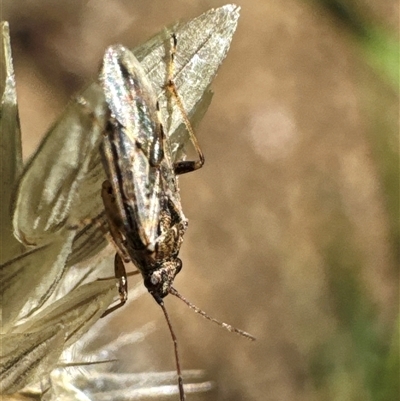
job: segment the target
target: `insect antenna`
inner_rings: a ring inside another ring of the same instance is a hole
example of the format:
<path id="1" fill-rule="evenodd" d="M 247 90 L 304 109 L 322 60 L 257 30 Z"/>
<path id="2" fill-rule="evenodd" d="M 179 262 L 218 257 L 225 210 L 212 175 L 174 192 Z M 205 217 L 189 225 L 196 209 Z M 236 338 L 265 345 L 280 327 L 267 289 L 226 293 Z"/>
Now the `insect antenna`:
<path id="1" fill-rule="evenodd" d="M 253 341 L 257 339 L 250 334 L 242 330 L 236 328 L 228 324 L 218 320 L 210 316 L 205 312 L 193 304 L 182 295 L 174 288 L 170 287 L 169 293 L 175 296 L 181 300 L 193 310 L 197 313 L 206 319 L 210 321 L 231 332 L 235 333 Z"/>
<path id="2" fill-rule="evenodd" d="M 183 381 L 180 364 L 178 349 L 177 339 L 175 334 L 168 314 L 164 304 L 165 303 L 161 302 L 158 304 L 161 306 L 169 328 L 172 340 L 173 340 L 175 357 L 177 373 L 178 377 L 178 385 L 180 396 L 180 401 L 185 401 L 186 399 L 183 386 Z"/>

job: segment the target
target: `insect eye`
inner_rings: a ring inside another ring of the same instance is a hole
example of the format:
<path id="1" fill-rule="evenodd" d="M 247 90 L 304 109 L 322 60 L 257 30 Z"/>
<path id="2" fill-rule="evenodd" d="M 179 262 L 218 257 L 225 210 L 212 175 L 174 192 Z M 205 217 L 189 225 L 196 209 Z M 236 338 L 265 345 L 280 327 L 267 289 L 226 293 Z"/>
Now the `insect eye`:
<path id="1" fill-rule="evenodd" d="M 152 285 L 157 285 L 160 281 L 159 277 L 153 274 L 150 278 L 150 281 Z"/>
<path id="2" fill-rule="evenodd" d="M 181 271 L 182 267 L 182 262 L 180 258 L 177 258 L 176 261 L 176 274 L 177 274 Z"/>

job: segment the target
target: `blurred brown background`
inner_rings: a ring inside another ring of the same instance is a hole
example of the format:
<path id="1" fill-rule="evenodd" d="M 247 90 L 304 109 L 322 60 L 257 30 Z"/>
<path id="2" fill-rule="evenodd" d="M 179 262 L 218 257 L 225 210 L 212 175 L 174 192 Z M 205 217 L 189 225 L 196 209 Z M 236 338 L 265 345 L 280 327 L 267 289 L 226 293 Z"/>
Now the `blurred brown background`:
<path id="1" fill-rule="evenodd" d="M 215 97 L 197 133 L 207 159 L 204 169 L 180 179 L 184 210 L 190 223 L 181 254 L 185 268 L 176 281 L 176 287 L 193 302 L 216 317 L 249 331 L 259 339 L 253 344 L 202 320 L 177 300 L 166 299 L 178 335 L 183 368 L 205 369 L 209 378 L 215 380 L 218 388 L 213 393 L 187 399 L 283 401 L 312 400 L 394 400 L 398 395 L 398 223 L 398 70 L 384 58 L 398 36 L 399 2 L 392 0 L 381 2 L 366 0 L 354 1 L 238 0 L 242 8 L 239 26 L 230 51 L 213 86 Z M 69 98 L 95 76 L 106 45 L 120 42 L 133 48 L 177 19 L 188 20 L 225 1 L 106 1 L 2 0 L 1 17 L 10 22 L 25 158 L 32 153 L 45 132 L 65 106 Z M 112 321 L 115 334 L 128 331 L 151 319 L 158 320 L 157 331 L 138 347 L 123 350 L 121 371 L 174 370 L 173 349 L 161 312 L 151 297 L 146 295 Z"/>

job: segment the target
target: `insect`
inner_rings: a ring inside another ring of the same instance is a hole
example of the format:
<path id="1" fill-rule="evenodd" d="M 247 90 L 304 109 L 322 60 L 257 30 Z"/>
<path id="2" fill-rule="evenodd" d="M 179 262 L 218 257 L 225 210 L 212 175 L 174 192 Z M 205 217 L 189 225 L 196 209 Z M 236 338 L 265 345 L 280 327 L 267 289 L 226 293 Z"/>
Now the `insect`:
<path id="1" fill-rule="evenodd" d="M 105 312 L 109 314 L 127 301 L 127 274 L 123 265 L 131 260 L 143 276 L 144 284 L 150 293 L 163 310 L 174 344 L 180 399 L 185 400 L 181 371 L 175 335 L 162 298 L 169 294 L 177 296 L 198 313 L 224 327 L 252 339 L 251 335 L 212 318 L 188 301 L 173 288 L 173 280 L 183 267 L 178 255 L 188 223 L 182 210 L 177 181 L 177 175 L 191 172 L 202 167 L 204 163 L 204 156 L 199 146 L 173 81 L 173 64 L 177 41 L 176 36 L 172 35 L 170 58 L 166 88 L 182 113 L 191 140 L 198 155 L 198 160 L 185 160 L 173 162 L 169 142 L 162 125 L 157 97 L 139 62 L 131 52 L 121 45 L 111 46 L 106 51 L 103 62 L 101 80 L 110 112 L 110 116 L 101 147 L 102 160 L 108 179 L 103 183 L 102 196 L 111 235 L 117 250 L 115 257 L 115 274 L 119 281 L 120 302 Z"/>

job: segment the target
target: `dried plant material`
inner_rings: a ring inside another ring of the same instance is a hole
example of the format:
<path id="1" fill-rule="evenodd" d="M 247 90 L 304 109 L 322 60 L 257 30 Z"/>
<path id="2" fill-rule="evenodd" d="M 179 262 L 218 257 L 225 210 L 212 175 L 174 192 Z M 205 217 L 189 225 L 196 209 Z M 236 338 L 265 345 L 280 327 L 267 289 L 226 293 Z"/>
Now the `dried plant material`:
<path id="1" fill-rule="evenodd" d="M 45 307 L 65 296 L 78 287 L 84 284 L 106 277 L 114 277 L 113 264 L 114 260 L 112 244 L 103 250 L 94 257 L 72 266 L 69 265 L 68 260 L 66 264 L 68 273 L 63 276 L 52 295 L 46 302 Z"/>
<path id="2" fill-rule="evenodd" d="M 43 310 L 25 323 L 15 327 L 13 332 L 28 332 L 40 330 L 53 326 L 57 324 L 62 324 L 65 329 L 65 346 L 70 345 L 79 339 L 102 315 L 117 295 L 116 284 L 116 279 L 94 281 L 77 288 L 64 297 L 55 302 Z"/>
<path id="3" fill-rule="evenodd" d="M 0 380 L 3 393 L 12 393 L 19 390 L 29 384 L 41 380 L 56 367 L 60 356 L 64 349 L 78 340 L 97 321 L 117 295 L 115 279 L 100 281 L 95 281 L 77 288 L 64 297 L 55 302 L 22 324 L 13 327 L 12 332 L 1 336 L 1 350 Z"/>
<path id="4" fill-rule="evenodd" d="M 160 399 L 160 397 L 170 398 L 171 395 L 179 395 L 176 385 L 162 385 L 156 384 L 152 386 L 141 388 L 133 387 L 135 388 L 126 387 L 122 388 L 120 387 L 111 391 L 103 391 L 97 394 L 95 399 L 99 401 L 112 401 L 116 399 L 123 401 L 150 399 Z M 207 381 L 202 383 L 193 383 L 185 385 L 185 394 L 204 392 L 210 391 L 214 386 L 212 382 Z"/>
<path id="5" fill-rule="evenodd" d="M 28 245 L 38 245 L 48 242 L 51 236 L 63 226 L 65 225 L 76 197 L 76 193 L 79 185 L 87 171 L 91 155 L 97 151 L 103 129 L 105 123 L 106 111 L 101 90 L 94 87 L 90 90 L 86 90 L 78 100 L 71 103 L 64 113 L 62 117 L 49 132 L 33 158 L 28 165 L 19 184 L 14 216 L 15 235 L 24 243 Z"/>
<path id="6" fill-rule="evenodd" d="M 49 374 L 56 364 L 63 350 L 65 333 L 62 325 L 53 325 L 35 332 L 16 334 L 9 334 L 0 336 L 1 345 L 0 350 L 0 385 L 1 394 L 8 394 L 13 393 L 33 382 L 40 381 L 42 377 Z"/>
<path id="7" fill-rule="evenodd" d="M 5 332 L 9 331 L 17 318 L 25 317 L 40 308 L 51 295 L 65 271 L 65 266 L 67 258 L 71 251 L 71 247 L 74 236 L 74 232 L 64 232 L 63 234 L 53 235 L 53 243 L 35 249 L 12 260 L 0 266 L 2 310 L 2 331 Z"/>
<path id="8" fill-rule="evenodd" d="M 98 216 L 93 218 L 79 229 L 74 239 L 72 246 L 72 251 L 67 261 L 67 265 L 70 266 L 77 264 L 82 261 L 90 258 L 98 254 L 106 247 L 109 242 L 105 234 L 109 230 L 105 218 L 105 213 L 102 213 Z M 97 177 L 102 177 L 104 173 L 104 169 L 100 171 Z M 99 200 L 100 196 L 98 196 Z"/>
<path id="9" fill-rule="evenodd" d="M 123 401 L 150 399 L 158 398 L 156 399 L 166 398 L 173 394 L 177 394 L 176 386 L 166 383 L 172 383 L 175 379 L 175 372 L 165 372 L 159 373 L 149 372 L 136 374 L 126 373 L 115 373 L 104 371 L 99 364 L 91 363 L 79 366 L 61 366 L 51 373 L 51 390 L 50 399 L 64 399 L 68 400 L 73 399 L 86 399 L 80 398 L 84 394 L 87 400 L 92 400 L 113 401 L 116 399 Z M 195 382 L 185 385 L 185 391 L 188 393 L 196 393 L 209 391 L 215 387 L 214 383 L 210 381 L 204 381 L 204 371 L 196 370 L 189 370 L 184 372 L 185 379 L 190 380 Z M 101 364 L 105 367 L 113 363 L 112 361 Z M 82 375 L 82 369 L 86 371 Z M 84 388 L 84 393 L 80 390 Z"/>
<path id="10" fill-rule="evenodd" d="M 20 130 L 15 82 L 11 51 L 8 22 L 2 22 L 0 25 L 2 44 L 1 42 L 0 67 L 0 94 L 1 98 L 0 111 L 0 160 L 1 194 L 0 231 L 1 242 L 0 243 L 0 263 L 4 262 L 20 252 L 22 252 L 22 247 L 12 235 L 12 221 L 10 208 L 12 193 L 18 177 L 22 169 L 22 154 Z"/>

